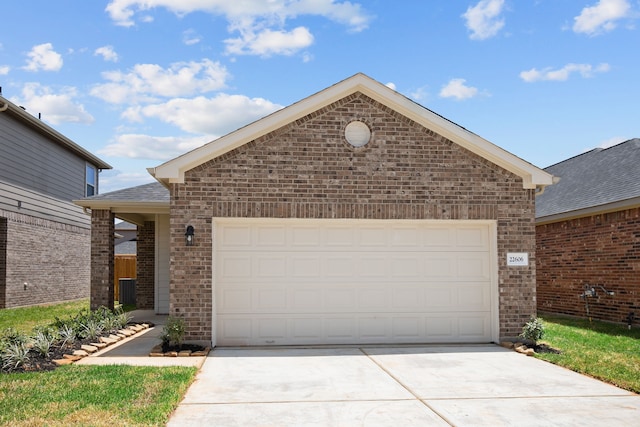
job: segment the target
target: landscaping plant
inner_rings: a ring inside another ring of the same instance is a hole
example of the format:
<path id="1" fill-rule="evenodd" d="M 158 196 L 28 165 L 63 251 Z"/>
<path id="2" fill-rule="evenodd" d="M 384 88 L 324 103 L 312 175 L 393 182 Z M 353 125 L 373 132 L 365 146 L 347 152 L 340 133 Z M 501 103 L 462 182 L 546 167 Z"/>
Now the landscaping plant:
<path id="1" fill-rule="evenodd" d="M 544 325 L 541 319 L 537 317 L 532 316 L 530 320 L 523 326 L 522 333 L 519 335 L 526 340 L 532 341 L 534 344 L 544 337 L 545 330 Z"/>
<path id="2" fill-rule="evenodd" d="M 163 329 L 162 333 L 160 337 L 164 346 L 168 347 L 173 346 L 180 347 L 183 342 L 185 331 L 185 323 L 184 319 L 177 317 L 169 316 Z"/>
<path id="3" fill-rule="evenodd" d="M 85 308 L 70 314 L 67 318 L 61 319 L 56 315 L 54 321 L 48 325 L 39 324 L 29 333 L 10 327 L 0 331 L 0 372 L 52 370 L 57 366 L 52 360 L 62 358 L 63 354 L 71 352 L 82 345 L 98 341 L 99 337 L 113 333 L 124 328 L 131 319 L 131 315 L 120 310 L 112 311 L 104 307 L 91 311 Z M 10 313 L 15 317 L 17 312 Z M 3 315 L 5 310 L 0 310 Z M 46 311 L 47 307 L 41 310 Z"/>

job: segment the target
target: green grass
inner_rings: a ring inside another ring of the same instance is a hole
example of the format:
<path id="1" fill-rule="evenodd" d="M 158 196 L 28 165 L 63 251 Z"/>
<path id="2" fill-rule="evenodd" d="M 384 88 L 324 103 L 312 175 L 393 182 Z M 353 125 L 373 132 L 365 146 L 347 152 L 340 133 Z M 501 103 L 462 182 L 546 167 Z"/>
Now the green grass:
<path id="1" fill-rule="evenodd" d="M 0 374 L 0 426 L 67 426 L 71 425 L 92 426 L 161 426 L 166 424 L 170 415 L 177 406 L 189 386 L 194 380 L 197 369 L 190 367 L 172 367 L 90 366 L 73 365 L 60 367 L 53 371 L 43 372 Z M 59 318 L 71 318 L 90 306 L 87 299 L 80 301 L 44 306 L 0 310 L 0 330 L 10 327 L 29 334 L 36 325 L 47 325 Z"/>
<path id="2" fill-rule="evenodd" d="M 197 369 L 192 367 L 166 367 L 162 368 L 123 366 L 87 366 L 74 365 L 61 367 L 52 372 L 9 374 L 0 375 L 0 426 L 60 426 L 79 425 L 102 426 L 158 426 L 165 425 L 169 417 L 194 379 Z"/>
<path id="3" fill-rule="evenodd" d="M 603 322 L 549 315 L 541 315 L 545 326 L 545 335 L 541 341 L 562 351 L 562 354 L 541 353 L 536 357 L 567 368 L 602 380 L 633 392 L 640 393 L 640 329 L 635 327 L 630 330 L 624 326 Z"/>
<path id="4" fill-rule="evenodd" d="M 42 325 L 47 325 L 55 321 L 55 317 L 66 318 L 74 315 L 84 308 L 89 309 L 89 299 L 80 300 L 51 305 L 14 308 L 4 309 L 0 309 L 0 331 L 10 327 L 24 333 L 30 333 L 35 326 Z"/>

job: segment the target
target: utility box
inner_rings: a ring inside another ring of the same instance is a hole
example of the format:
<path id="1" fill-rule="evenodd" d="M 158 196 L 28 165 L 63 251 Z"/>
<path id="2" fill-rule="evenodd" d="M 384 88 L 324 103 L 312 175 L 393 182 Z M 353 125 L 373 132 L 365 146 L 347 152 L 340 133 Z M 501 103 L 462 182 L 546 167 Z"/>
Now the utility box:
<path id="1" fill-rule="evenodd" d="M 129 305 L 136 305 L 136 279 L 128 278 L 119 278 L 119 303 Z"/>

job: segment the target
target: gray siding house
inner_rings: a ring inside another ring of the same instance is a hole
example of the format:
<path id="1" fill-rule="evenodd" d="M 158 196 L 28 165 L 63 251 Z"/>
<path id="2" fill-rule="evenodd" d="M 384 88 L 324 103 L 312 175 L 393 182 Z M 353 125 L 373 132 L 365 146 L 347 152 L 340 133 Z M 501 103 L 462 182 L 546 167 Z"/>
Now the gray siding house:
<path id="1" fill-rule="evenodd" d="M 90 216 L 70 200 L 98 194 L 98 171 L 112 167 L 23 109 L 0 96 L 0 308 L 7 308 L 76 299 L 88 296 L 90 279 Z"/>

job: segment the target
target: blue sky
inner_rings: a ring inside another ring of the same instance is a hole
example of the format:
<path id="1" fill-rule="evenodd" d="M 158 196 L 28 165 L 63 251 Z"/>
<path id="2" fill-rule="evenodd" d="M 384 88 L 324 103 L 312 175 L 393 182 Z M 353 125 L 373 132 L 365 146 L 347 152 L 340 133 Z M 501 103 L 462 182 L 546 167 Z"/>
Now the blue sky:
<path id="1" fill-rule="evenodd" d="M 640 135 L 640 35 L 640 0 L 479 0 L 467 1 L 433 0 L 109 0 L 32 0 L 4 2 L 2 9 L 2 31 L 0 35 L 0 84 L 3 96 L 26 109 L 115 167 L 100 174 L 101 193 L 152 181 L 146 170 L 359 72 L 364 73 L 499 146 L 542 168 L 592 148 L 608 146 Z"/>

